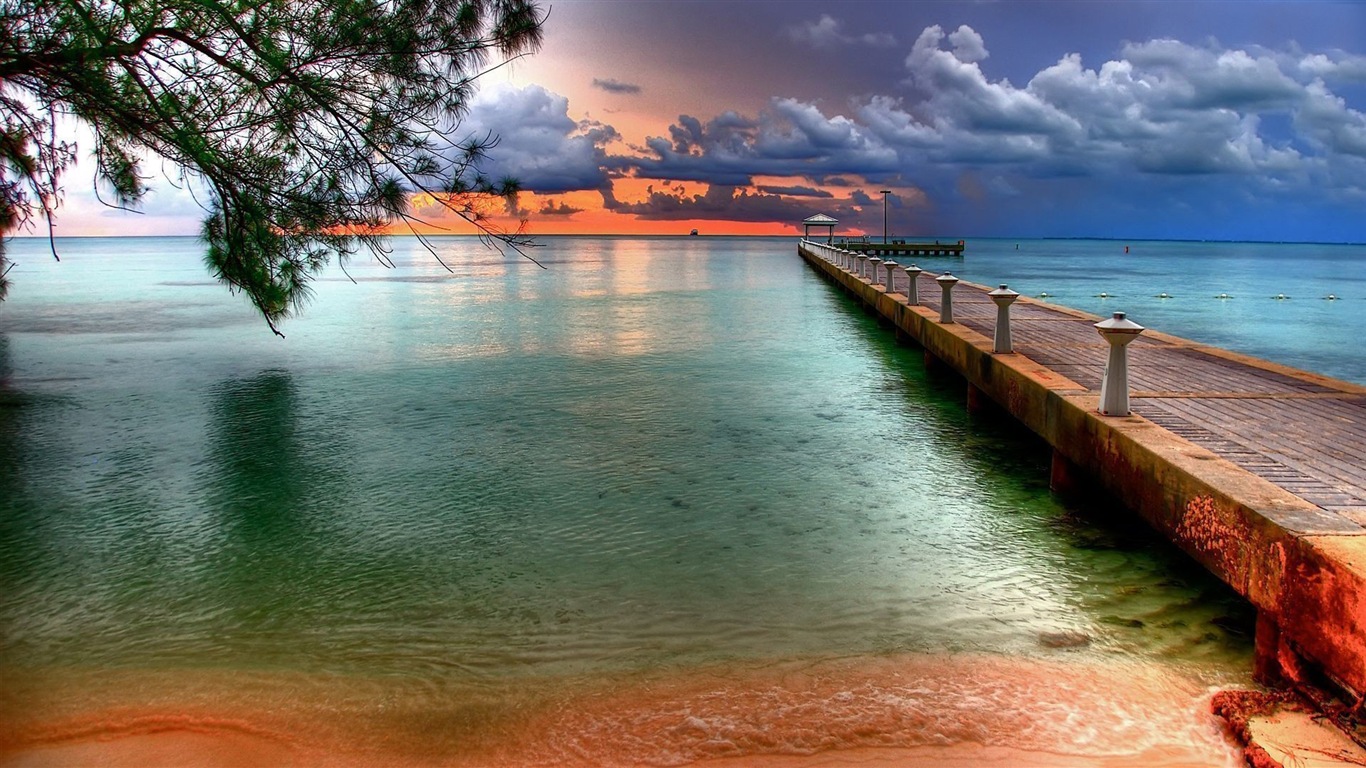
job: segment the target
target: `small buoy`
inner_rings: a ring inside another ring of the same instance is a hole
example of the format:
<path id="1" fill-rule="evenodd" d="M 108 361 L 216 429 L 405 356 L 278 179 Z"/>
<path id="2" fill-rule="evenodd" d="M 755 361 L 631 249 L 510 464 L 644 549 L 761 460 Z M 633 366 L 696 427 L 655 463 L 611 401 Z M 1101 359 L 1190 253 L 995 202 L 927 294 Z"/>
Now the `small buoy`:
<path id="1" fill-rule="evenodd" d="M 1050 294 L 1046 292 L 1041 292 L 1043 293 L 1038 294 L 1038 298 L 1049 298 Z"/>
<path id="2" fill-rule="evenodd" d="M 1106 292 L 1100 292 L 1102 293 L 1096 295 L 1096 297 L 1104 299 L 1109 298 L 1112 296 Z"/>
<path id="3" fill-rule="evenodd" d="M 1325 298 L 1325 300 L 1333 301 L 1338 300 L 1338 297 L 1334 294 L 1330 294 L 1323 298 Z"/>
<path id="4" fill-rule="evenodd" d="M 1165 292 L 1156 295 L 1156 298 L 1165 299 L 1173 298 L 1172 296 Z"/>
<path id="5" fill-rule="evenodd" d="M 1215 296 L 1214 298 L 1219 299 L 1230 299 L 1234 297 L 1226 293 L 1222 293 Z"/>
<path id="6" fill-rule="evenodd" d="M 1282 293 L 1275 296 L 1271 297 L 1276 300 L 1286 300 L 1290 298 L 1290 297 Z"/>

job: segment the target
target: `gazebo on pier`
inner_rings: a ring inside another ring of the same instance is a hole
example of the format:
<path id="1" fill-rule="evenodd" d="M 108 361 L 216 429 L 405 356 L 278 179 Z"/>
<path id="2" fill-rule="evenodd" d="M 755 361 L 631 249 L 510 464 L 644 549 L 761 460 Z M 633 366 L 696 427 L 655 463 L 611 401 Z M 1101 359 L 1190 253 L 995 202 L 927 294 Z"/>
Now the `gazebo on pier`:
<path id="1" fill-rule="evenodd" d="M 822 227 L 827 228 L 827 243 L 833 242 L 833 230 L 838 221 L 832 217 L 822 213 L 805 218 L 803 222 L 805 228 L 804 239 L 810 239 L 810 230 L 814 227 Z"/>

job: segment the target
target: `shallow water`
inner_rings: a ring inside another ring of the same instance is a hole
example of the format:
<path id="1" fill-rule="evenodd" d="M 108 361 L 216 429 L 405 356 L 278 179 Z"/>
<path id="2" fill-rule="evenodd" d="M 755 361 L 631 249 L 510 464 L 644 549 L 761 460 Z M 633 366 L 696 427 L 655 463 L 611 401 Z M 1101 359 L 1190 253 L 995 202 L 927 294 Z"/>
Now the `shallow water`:
<path id="1" fill-rule="evenodd" d="M 276 340 L 242 300 L 204 278 L 192 239 L 64 240 L 59 266 L 30 241 L 14 244 L 13 297 L 0 307 L 0 655 L 2 744 L 12 749 L 169 728 L 175 717 L 377 754 L 443 763 L 548 762 L 679 764 L 712 757 L 815 752 L 856 747 L 1015 743 L 1065 754 L 1137 754 L 1134 723 L 1164 721 L 1157 737 L 1220 762 L 1229 755 L 1201 709 L 1211 686 L 1248 683 L 1251 613 L 1233 595 L 1107 500 L 1063 502 L 1047 491 L 1047 448 L 1015 427 L 967 416 L 960 382 L 926 375 L 918 350 L 905 349 L 798 260 L 792 239 L 549 238 L 534 254 L 548 270 L 456 238 L 435 241 L 452 275 L 408 240 L 396 239 L 393 270 L 360 260 L 318 282 L 316 302 Z M 821 670 L 792 687 L 791 665 Z"/>

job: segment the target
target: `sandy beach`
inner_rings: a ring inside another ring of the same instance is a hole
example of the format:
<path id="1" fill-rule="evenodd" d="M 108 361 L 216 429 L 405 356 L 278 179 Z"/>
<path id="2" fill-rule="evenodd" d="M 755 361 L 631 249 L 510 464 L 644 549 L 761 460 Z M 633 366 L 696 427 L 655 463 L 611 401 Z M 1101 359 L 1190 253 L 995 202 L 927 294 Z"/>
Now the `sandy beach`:
<path id="1" fill-rule="evenodd" d="M 291 750 L 245 738 L 185 732 L 129 737 L 111 742 L 71 744 L 37 749 L 7 758 L 3 765 L 30 768 L 62 768 L 75 765 L 98 765 L 113 768 L 134 768 L 150 766 L 200 766 L 204 768 L 240 768 L 271 765 L 281 766 L 344 765 L 365 766 L 410 765 L 403 761 L 386 762 L 369 759 L 352 761 L 332 755 L 303 758 Z M 966 744 L 946 747 L 892 748 L 872 748 L 840 750 L 806 756 L 770 755 L 710 760 L 691 764 L 706 768 L 932 768 L 936 766 L 979 766 L 992 764 L 1031 768 L 1133 768 L 1141 766 L 1180 768 L 1205 763 L 1191 763 L 1192 755 L 1182 750 L 1150 750 L 1139 755 L 1113 756 L 1083 756 Z"/>
<path id="2" fill-rule="evenodd" d="M 415 684 L 312 678 L 271 679 L 259 676 L 185 673 L 107 685 L 82 701 L 59 696 L 60 682 L 47 690 L 45 716 L 9 697 L 0 764 L 27 768 L 84 764 L 115 766 L 186 765 L 220 768 L 254 765 L 398 766 L 681 765 L 786 767 L 979 765 L 992 762 L 1022 766 L 1143 766 L 1238 765 L 1237 752 L 1207 709 L 1212 689 L 1189 670 L 1158 665 L 963 655 L 791 661 L 607 681 L 549 682 L 542 690 L 424 691 Z"/>

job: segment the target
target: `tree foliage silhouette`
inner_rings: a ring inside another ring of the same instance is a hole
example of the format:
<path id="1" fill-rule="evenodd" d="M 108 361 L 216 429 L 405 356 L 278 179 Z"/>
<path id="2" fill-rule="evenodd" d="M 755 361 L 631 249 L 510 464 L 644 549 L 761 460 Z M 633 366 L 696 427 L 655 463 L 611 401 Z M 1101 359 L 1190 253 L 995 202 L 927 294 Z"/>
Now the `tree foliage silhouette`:
<path id="1" fill-rule="evenodd" d="M 363 247 L 387 260 L 383 231 L 395 222 L 415 223 L 411 201 L 417 194 L 475 224 L 484 236 L 518 247 L 523 233 L 499 230 L 486 219 L 491 206 L 517 195 L 515 180 L 485 178 L 479 166 L 496 139 L 490 134 L 461 135 L 461 125 L 479 76 L 499 62 L 536 50 L 541 44 L 543 15 L 532 0 L 0 0 L 0 234 L 51 219 L 62 197 L 62 174 L 76 161 L 78 148 L 63 136 L 62 121 L 75 118 L 93 132 L 97 195 L 115 207 L 135 207 L 148 190 L 143 157 L 164 157 L 174 180 L 200 192 L 207 266 L 232 289 L 244 291 L 273 329 L 308 297 L 308 282 L 333 256 L 343 260 Z M 0 249 L 0 300 L 5 296 L 7 264 Z"/>

